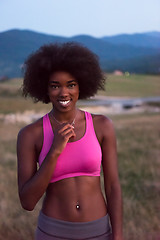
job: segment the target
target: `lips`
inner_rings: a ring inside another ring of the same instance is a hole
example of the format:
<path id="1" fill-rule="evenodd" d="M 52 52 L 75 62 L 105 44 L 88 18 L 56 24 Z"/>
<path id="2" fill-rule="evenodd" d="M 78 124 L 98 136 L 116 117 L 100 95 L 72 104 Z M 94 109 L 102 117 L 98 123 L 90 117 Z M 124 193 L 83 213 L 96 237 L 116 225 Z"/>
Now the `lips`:
<path id="1" fill-rule="evenodd" d="M 70 100 L 59 100 L 58 103 L 59 101 L 60 105 L 65 106 L 63 107 L 70 105 L 68 104 L 72 101 Z"/>

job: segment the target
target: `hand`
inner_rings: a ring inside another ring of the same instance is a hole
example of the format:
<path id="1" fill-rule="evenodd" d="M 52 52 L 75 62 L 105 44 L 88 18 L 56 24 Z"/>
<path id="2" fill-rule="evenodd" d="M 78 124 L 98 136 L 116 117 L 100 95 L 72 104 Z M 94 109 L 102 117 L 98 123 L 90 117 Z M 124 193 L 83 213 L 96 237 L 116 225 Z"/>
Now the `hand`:
<path id="1" fill-rule="evenodd" d="M 74 131 L 74 127 L 70 124 L 64 124 L 60 126 L 61 127 L 57 129 L 54 134 L 54 138 L 53 140 L 52 147 L 56 153 L 60 155 L 65 147 L 67 143 L 71 137 L 75 137 L 76 136 Z"/>

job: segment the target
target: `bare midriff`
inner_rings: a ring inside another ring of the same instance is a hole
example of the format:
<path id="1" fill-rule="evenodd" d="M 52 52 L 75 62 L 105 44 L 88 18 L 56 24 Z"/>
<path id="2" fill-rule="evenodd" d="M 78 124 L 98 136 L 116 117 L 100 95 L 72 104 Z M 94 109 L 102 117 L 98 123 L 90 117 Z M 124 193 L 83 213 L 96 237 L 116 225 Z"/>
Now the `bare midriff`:
<path id="1" fill-rule="evenodd" d="M 64 179 L 54 183 L 50 183 L 47 189 L 45 198 L 43 202 L 42 211 L 47 216 L 66 221 L 77 222 L 83 222 L 92 221 L 101 218 L 107 214 L 107 208 L 106 204 L 101 188 L 100 181 L 100 177 L 88 176 L 80 176 L 74 177 Z"/>

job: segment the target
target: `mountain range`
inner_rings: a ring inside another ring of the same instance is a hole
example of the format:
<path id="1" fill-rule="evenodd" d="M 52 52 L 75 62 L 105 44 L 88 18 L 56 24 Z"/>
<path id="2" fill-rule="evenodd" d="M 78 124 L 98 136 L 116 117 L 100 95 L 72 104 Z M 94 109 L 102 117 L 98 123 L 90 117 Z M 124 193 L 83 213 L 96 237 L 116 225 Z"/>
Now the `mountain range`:
<path id="1" fill-rule="evenodd" d="M 44 44 L 59 42 L 63 43 L 64 42 L 71 41 L 78 42 L 86 46 L 98 55 L 102 69 L 107 72 L 112 72 L 115 70 L 127 71 L 133 73 L 156 74 L 160 74 L 160 32 L 151 32 L 135 34 L 124 34 L 112 36 L 108 36 L 97 38 L 87 35 L 79 35 L 71 37 L 66 37 L 50 35 L 36 32 L 28 30 L 23 30 L 13 29 L 0 33 L 0 77 L 5 76 L 10 78 L 13 77 L 22 77 L 21 68 L 27 56 L 34 51 Z"/>

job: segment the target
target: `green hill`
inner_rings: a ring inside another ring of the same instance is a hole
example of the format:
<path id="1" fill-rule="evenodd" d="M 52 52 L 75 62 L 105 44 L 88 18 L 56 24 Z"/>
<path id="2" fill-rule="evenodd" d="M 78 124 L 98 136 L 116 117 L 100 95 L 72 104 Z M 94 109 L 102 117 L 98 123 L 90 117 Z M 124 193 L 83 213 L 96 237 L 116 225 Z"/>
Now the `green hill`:
<path id="1" fill-rule="evenodd" d="M 147 73 L 158 74 L 160 71 L 160 63 L 159 59 L 160 53 L 160 48 L 153 47 L 153 39 L 156 41 L 158 38 L 156 34 L 156 37 L 145 34 L 145 40 L 146 38 L 145 47 L 141 45 L 141 40 L 138 47 L 138 39 L 135 47 L 131 42 L 124 43 L 126 42 L 115 43 L 115 41 L 108 41 L 107 38 L 95 38 L 91 36 L 83 35 L 76 36 L 68 38 L 66 37 L 54 36 L 35 32 L 27 30 L 11 30 L 4 32 L 0 33 L 0 77 L 4 76 L 11 77 L 22 77 L 21 68 L 24 61 L 28 55 L 40 47 L 41 45 L 51 43 L 72 41 L 79 42 L 89 48 L 99 56 L 101 66 L 105 70 L 110 72 L 119 69 L 123 71 L 127 71 L 137 73 Z M 143 33 L 141 37 L 144 38 Z M 151 43 L 152 38 L 152 45 Z"/>

